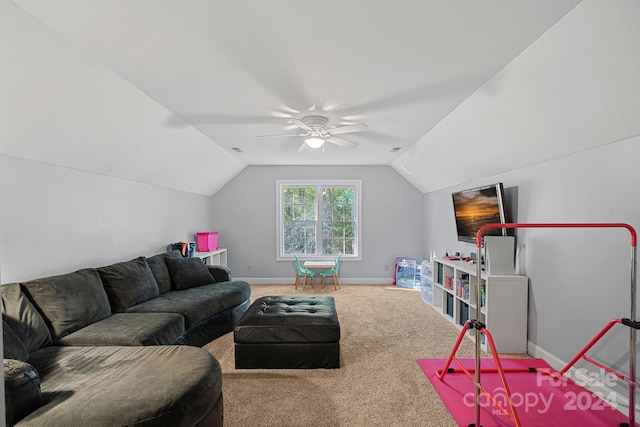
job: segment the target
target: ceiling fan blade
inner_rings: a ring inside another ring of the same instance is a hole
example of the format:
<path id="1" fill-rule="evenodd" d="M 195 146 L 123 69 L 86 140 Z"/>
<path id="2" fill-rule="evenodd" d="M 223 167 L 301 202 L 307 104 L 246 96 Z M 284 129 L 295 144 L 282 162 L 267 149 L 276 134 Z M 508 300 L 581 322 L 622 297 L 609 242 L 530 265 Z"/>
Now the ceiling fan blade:
<path id="1" fill-rule="evenodd" d="M 312 131 L 312 129 L 306 124 L 301 120 L 295 118 L 291 118 L 290 120 L 289 118 L 289 122 L 296 125 L 301 128 L 307 131 Z"/>
<path id="2" fill-rule="evenodd" d="M 346 133 L 357 132 L 369 130 L 369 126 L 363 123 L 357 123 L 359 124 L 347 125 L 328 129 L 329 133 L 333 135 L 342 134 Z"/>
<path id="3" fill-rule="evenodd" d="M 347 140 L 339 137 L 332 136 L 328 138 L 326 138 L 326 141 L 343 147 L 352 149 L 358 146 L 358 144 L 352 141 Z"/>
<path id="4" fill-rule="evenodd" d="M 279 134 L 275 135 L 259 135 L 256 137 L 302 137 L 307 135 L 305 134 Z"/>
<path id="5" fill-rule="evenodd" d="M 307 146 L 306 142 L 302 142 L 304 143 L 299 147 L 298 152 L 306 151 L 307 147 Z"/>

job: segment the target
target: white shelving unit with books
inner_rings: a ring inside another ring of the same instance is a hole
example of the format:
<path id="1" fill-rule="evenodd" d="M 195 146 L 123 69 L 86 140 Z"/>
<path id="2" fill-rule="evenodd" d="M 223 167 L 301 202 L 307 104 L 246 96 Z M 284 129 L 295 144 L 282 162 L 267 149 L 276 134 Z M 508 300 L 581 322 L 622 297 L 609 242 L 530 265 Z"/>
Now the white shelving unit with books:
<path id="1" fill-rule="evenodd" d="M 487 264 L 487 272 L 482 272 L 479 285 L 477 275 L 477 266 L 464 261 L 437 259 L 433 260 L 433 308 L 461 329 L 467 319 L 476 319 L 484 324 L 492 336 L 497 349 L 501 353 L 527 353 L 527 345 L 528 277 L 512 274 L 504 274 L 504 269 L 496 270 L 502 274 L 489 274 L 497 271 Z M 490 352 L 484 334 L 481 338 L 481 346 L 483 350 Z M 481 305 L 478 317 L 477 296 L 476 292 L 481 292 Z M 466 336 L 475 341 L 475 330 L 469 330 Z M 495 249 L 491 257 L 498 257 Z M 513 254 L 511 254 L 511 266 L 513 266 Z M 502 262 L 502 266 L 510 264 Z"/>

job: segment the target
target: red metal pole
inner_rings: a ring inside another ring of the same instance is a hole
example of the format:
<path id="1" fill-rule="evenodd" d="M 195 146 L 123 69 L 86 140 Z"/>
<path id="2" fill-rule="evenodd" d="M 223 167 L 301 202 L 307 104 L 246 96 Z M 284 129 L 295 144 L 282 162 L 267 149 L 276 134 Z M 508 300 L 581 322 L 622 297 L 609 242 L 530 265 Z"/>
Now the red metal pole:
<path id="1" fill-rule="evenodd" d="M 480 258 L 480 253 L 482 242 L 482 236 L 485 230 L 493 228 L 504 228 L 508 229 L 525 228 L 624 228 L 628 230 L 631 236 L 631 308 L 630 321 L 636 322 L 636 294 L 637 246 L 637 234 L 635 229 L 631 225 L 624 223 L 507 223 L 503 224 L 487 224 L 483 226 L 477 231 L 476 242 L 478 250 L 478 258 Z M 629 393 L 629 405 L 628 416 L 630 426 L 635 426 L 635 395 L 636 379 L 635 366 L 636 350 L 635 346 L 636 336 L 636 329 L 630 326 L 629 347 L 629 352 L 630 356 L 629 365 L 630 376 Z M 479 426 L 479 407 L 478 400 L 479 392 L 476 390 L 476 426 Z M 479 370 L 479 347 L 477 344 L 476 349 L 476 369 Z M 477 272 L 479 281 L 481 272 L 480 263 L 479 261 Z M 476 378 L 478 382 L 480 377 L 479 372 L 476 372 Z M 481 305 L 478 301 L 478 307 Z M 477 331 L 477 338 L 479 334 Z"/>
<path id="2" fill-rule="evenodd" d="M 625 228 L 631 233 L 631 247 L 637 247 L 637 234 L 635 230 L 631 225 L 624 223 L 506 223 L 504 224 L 485 224 L 478 230 L 476 242 L 479 249 L 481 247 L 482 239 L 482 235 L 486 229 L 504 228 L 508 229 L 525 228 Z"/>
<path id="3" fill-rule="evenodd" d="M 617 323 L 621 323 L 621 319 L 614 319 L 607 324 L 577 355 L 559 372 L 559 375 L 564 375 L 577 361 L 581 359 L 584 354 L 594 345 Z"/>
<path id="4" fill-rule="evenodd" d="M 464 325 L 460 333 L 452 351 L 446 362 L 445 366 L 442 370 L 438 372 L 438 378 L 442 381 L 448 370 L 450 365 L 453 360 L 458 349 L 464 337 L 467 330 L 468 330 L 468 326 L 471 320 L 467 320 Z"/>
<path id="5" fill-rule="evenodd" d="M 486 334 L 488 343 L 490 347 L 496 367 L 504 389 L 509 399 L 509 406 L 515 426 L 520 427 L 520 422 L 516 411 L 514 407 L 512 402 L 511 393 L 507 383 L 501 363 L 499 358 L 498 353 L 491 335 L 486 328 L 482 328 L 482 331 Z M 475 426 L 480 426 L 479 419 Z"/>

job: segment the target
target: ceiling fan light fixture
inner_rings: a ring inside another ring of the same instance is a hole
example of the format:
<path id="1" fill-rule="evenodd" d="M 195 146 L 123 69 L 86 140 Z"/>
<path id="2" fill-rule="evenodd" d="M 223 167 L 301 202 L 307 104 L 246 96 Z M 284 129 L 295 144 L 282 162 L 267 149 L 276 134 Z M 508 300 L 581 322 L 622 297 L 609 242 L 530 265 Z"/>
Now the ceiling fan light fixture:
<path id="1" fill-rule="evenodd" d="M 317 137 L 311 137 L 306 139 L 305 138 L 305 142 L 308 147 L 313 148 L 313 149 L 322 147 L 324 145 L 325 141 L 324 139 Z"/>

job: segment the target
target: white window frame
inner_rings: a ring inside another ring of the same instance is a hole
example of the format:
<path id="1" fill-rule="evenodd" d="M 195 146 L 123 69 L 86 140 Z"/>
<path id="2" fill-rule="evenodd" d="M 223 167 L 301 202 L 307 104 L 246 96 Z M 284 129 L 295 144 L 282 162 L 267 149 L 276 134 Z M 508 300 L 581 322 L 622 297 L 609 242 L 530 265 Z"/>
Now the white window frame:
<path id="1" fill-rule="evenodd" d="M 362 245 L 362 180 L 352 179 L 276 179 L 276 247 L 277 261 L 290 261 L 295 259 L 295 255 L 284 254 L 284 224 L 282 200 L 283 190 L 284 187 L 327 186 L 350 186 L 355 187 L 356 231 L 356 235 L 355 254 L 341 254 L 341 260 L 347 261 L 351 260 L 356 261 L 361 261 Z M 315 255 L 309 254 L 301 255 L 299 259 L 327 259 L 331 255 L 316 253 Z M 318 229 L 316 233 L 316 239 L 322 236 L 321 228 L 322 220 L 318 218 Z M 316 252 L 322 245 L 321 241 L 316 243 Z"/>

